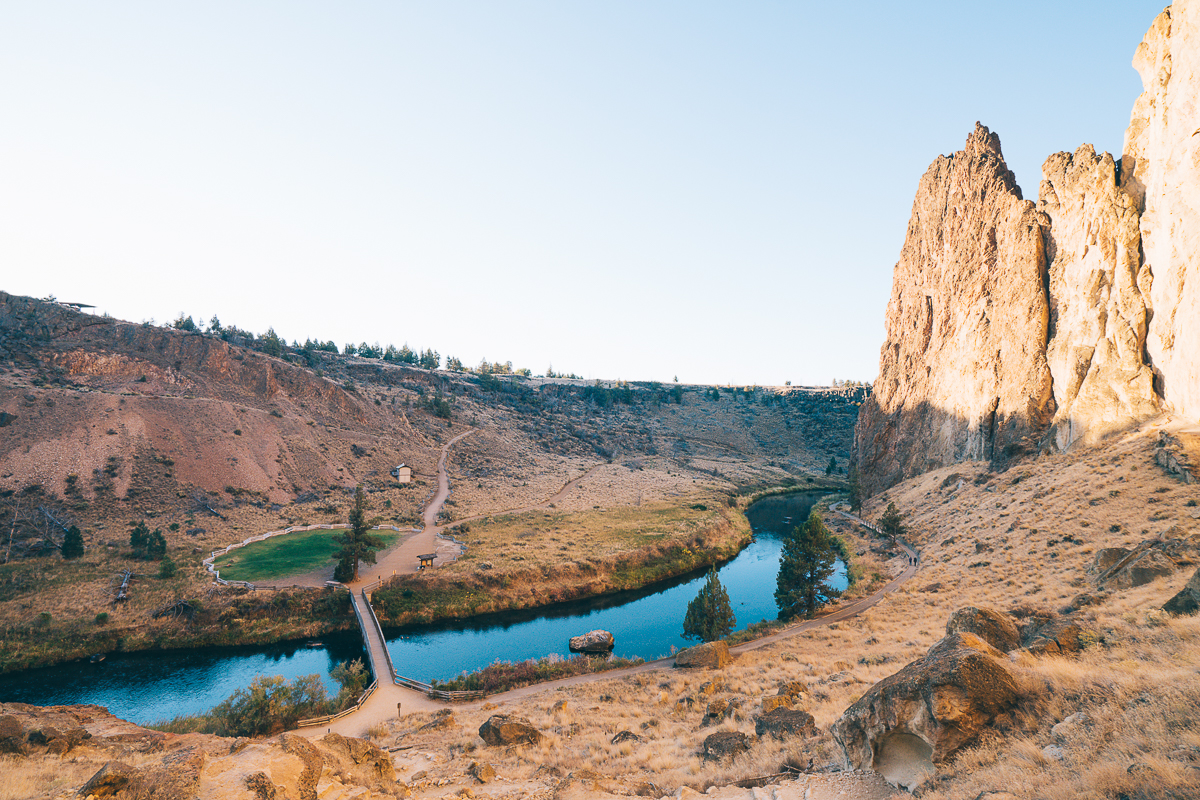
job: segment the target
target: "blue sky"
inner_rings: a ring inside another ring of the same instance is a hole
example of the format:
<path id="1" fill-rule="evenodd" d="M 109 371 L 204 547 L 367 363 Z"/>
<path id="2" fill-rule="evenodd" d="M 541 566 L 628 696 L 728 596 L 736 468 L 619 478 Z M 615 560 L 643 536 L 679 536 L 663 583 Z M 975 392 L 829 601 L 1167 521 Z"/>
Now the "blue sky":
<path id="1" fill-rule="evenodd" d="M 1117 154 L 1140 82 L 1129 61 L 1163 1 L 973 3 L 629 2 L 435 2 L 282 3 L 8 3 L 0 14 L 0 290 L 95 304 L 118 318 L 168 320 L 181 312 L 287 337 L 431 347 L 473 365 L 482 358 L 594 377 L 741 384 L 820 384 L 835 378 L 874 379 L 883 336 L 883 313 L 919 176 L 937 155 L 958 150 L 977 119 L 996 131 L 1027 198 L 1035 199 L 1044 157 L 1088 142 Z"/>

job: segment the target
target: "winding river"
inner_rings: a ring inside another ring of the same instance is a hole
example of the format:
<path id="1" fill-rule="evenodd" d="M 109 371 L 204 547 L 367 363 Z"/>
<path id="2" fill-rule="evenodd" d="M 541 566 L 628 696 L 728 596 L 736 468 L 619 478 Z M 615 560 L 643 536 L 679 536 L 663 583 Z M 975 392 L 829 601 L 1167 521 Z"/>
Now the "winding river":
<path id="1" fill-rule="evenodd" d="M 77 662 L 0 676 L 0 701 L 43 705 L 89 703 L 106 706 L 113 714 L 143 724 L 208 710 L 259 675 L 320 674 L 331 692 L 337 689 L 328 674 L 339 661 L 364 657 L 360 635 L 355 631 L 323 638 L 319 647 L 302 641 L 266 646 L 112 654 L 101 663 Z M 653 660 L 694 643 L 681 637 L 687 603 L 697 594 L 707 572 L 703 570 L 643 589 L 538 609 L 388 631 L 388 649 L 398 672 L 418 680 L 447 679 L 498 660 L 517 661 L 555 654 L 567 658 L 567 638 L 599 627 L 615 633 L 615 655 Z M 756 540 L 718 570 L 737 617 L 737 629 L 775 616 L 774 591 L 783 530 L 804 520 L 821 493 L 803 493 L 763 499 L 746 510 Z M 830 584 L 845 587 L 845 574 L 840 570 Z"/>

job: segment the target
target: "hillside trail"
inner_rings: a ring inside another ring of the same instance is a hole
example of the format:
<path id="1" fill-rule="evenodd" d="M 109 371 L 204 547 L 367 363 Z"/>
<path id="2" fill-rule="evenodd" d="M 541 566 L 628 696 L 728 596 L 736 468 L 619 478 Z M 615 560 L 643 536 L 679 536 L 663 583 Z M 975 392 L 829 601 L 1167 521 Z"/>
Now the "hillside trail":
<path id="1" fill-rule="evenodd" d="M 381 681 L 379 687 L 359 710 L 327 725 L 298 731 L 312 739 L 324 735 L 325 729 L 347 736 L 363 736 L 370 728 L 414 711 L 436 710 L 448 707 L 448 703 L 433 700 L 419 692 Z M 901 573 L 875 592 L 854 602 L 838 606 L 829 613 L 788 627 L 774 634 L 731 647 L 731 652 L 735 654 L 752 651 L 812 630 L 857 617 L 899 589 L 916 574 L 919 566 L 919 553 L 902 540 L 899 545 L 915 563 L 910 563 Z M 492 695 L 480 701 L 454 704 L 465 710 L 478 710 L 485 704 L 497 705 L 568 687 L 603 680 L 613 679 L 673 668 L 676 660 L 673 656 L 631 667 L 583 675 L 535 684 Z M 877 533 L 877 526 L 851 513 L 841 510 L 839 503 L 830 507 L 832 512 Z M 356 604 L 361 603 L 360 595 L 354 594 Z"/>

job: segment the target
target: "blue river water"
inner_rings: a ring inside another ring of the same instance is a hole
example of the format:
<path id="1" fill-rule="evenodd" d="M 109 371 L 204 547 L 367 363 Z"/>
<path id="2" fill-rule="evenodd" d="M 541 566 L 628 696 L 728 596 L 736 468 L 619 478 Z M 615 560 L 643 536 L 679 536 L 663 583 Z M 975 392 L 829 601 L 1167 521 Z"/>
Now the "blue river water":
<path id="1" fill-rule="evenodd" d="M 323 637 L 321 643 L 291 642 L 278 645 L 114 653 L 98 664 L 81 661 L 0 676 L 0 701 L 47 705 L 87 703 L 105 706 L 117 716 L 142 724 L 207 711 L 260 675 L 320 675 L 332 694 L 337 688 L 329 673 L 339 662 L 365 656 L 358 631 Z M 685 608 L 705 579 L 704 570 L 643 589 L 529 611 L 511 612 L 464 621 L 389 631 L 389 650 L 399 673 L 419 680 L 448 679 L 496 661 L 517 661 L 557 654 L 568 657 L 568 638 L 600 627 L 615 633 L 615 655 L 652 660 L 694 643 L 681 638 Z M 803 520 L 820 494 L 806 493 L 764 499 L 746 511 L 757 540 L 720 568 L 719 575 L 729 594 L 739 628 L 776 615 L 773 595 L 781 545 L 779 533 Z M 840 570 L 830 584 L 844 588 L 845 576 Z"/>
<path id="2" fill-rule="evenodd" d="M 599 628 L 614 633 L 616 656 L 654 660 L 697 643 L 682 637 L 686 608 L 706 580 L 707 570 L 703 570 L 644 589 L 524 612 L 506 612 L 461 621 L 385 631 L 394 668 L 402 675 L 426 682 L 480 669 L 495 661 L 515 662 L 554 655 L 569 657 L 568 638 Z M 820 494 L 804 493 L 764 499 L 746 511 L 756 540 L 718 569 L 718 576 L 729 595 L 737 622 L 735 631 L 777 616 L 774 593 L 782 544 L 781 533 L 804 520 Z M 844 568 L 840 567 L 829 583 L 836 588 L 846 588 Z"/>

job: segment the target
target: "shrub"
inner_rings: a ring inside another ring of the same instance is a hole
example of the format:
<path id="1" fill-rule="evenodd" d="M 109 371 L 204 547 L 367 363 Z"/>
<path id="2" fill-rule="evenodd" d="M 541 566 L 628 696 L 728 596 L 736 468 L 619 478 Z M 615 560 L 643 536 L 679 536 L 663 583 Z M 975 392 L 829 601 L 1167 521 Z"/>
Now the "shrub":
<path id="1" fill-rule="evenodd" d="M 164 579 L 168 579 L 174 577 L 177 571 L 176 564 L 168 557 L 164 557 L 159 570 L 158 577 Z"/>
<path id="2" fill-rule="evenodd" d="M 95 615 L 94 622 L 97 625 L 103 625 L 107 623 L 109 619 L 109 615 L 108 612 L 100 612 Z"/>
<path id="3" fill-rule="evenodd" d="M 48 612 L 40 612 L 37 616 L 35 625 L 38 627 L 48 627 L 52 621 L 52 615 Z"/>
<path id="4" fill-rule="evenodd" d="M 72 525 L 67 532 L 61 547 L 61 554 L 64 559 L 73 559 L 81 557 L 84 553 L 84 546 L 81 533 L 77 526 Z"/>

